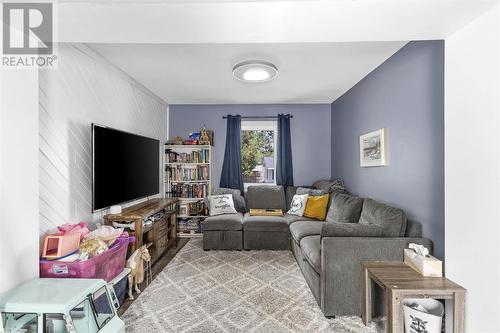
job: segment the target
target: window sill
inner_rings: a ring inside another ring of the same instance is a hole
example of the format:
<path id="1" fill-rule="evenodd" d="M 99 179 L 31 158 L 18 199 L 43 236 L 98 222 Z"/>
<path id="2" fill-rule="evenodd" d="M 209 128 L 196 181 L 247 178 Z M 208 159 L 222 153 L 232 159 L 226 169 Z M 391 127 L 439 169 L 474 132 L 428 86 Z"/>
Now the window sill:
<path id="1" fill-rule="evenodd" d="M 276 183 L 244 183 L 244 190 L 246 191 L 249 186 L 276 186 Z"/>

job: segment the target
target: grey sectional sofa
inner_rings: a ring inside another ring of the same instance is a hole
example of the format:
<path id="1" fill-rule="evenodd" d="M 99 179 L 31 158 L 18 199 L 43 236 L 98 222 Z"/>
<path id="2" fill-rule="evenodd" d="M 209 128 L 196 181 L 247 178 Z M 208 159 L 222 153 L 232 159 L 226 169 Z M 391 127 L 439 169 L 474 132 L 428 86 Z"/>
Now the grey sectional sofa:
<path id="1" fill-rule="evenodd" d="M 327 221 L 319 221 L 287 214 L 282 217 L 269 217 L 251 216 L 247 213 L 251 208 L 280 209 L 286 211 L 297 188 L 289 187 L 285 190 L 280 186 L 250 186 L 246 194 L 246 207 L 236 214 L 213 216 L 206 219 L 204 225 L 203 245 L 205 250 L 291 250 L 314 296 L 326 317 L 338 315 L 361 315 L 361 309 L 361 260 L 403 260 L 403 250 L 410 243 L 422 244 L 432 250 L 432 242 L 422 237 L 421 225 L 415 222 L 407 221 L 405 213 L 401 210 L 370 199 L 357 197 L 342 193 L 331 193 Z"/>

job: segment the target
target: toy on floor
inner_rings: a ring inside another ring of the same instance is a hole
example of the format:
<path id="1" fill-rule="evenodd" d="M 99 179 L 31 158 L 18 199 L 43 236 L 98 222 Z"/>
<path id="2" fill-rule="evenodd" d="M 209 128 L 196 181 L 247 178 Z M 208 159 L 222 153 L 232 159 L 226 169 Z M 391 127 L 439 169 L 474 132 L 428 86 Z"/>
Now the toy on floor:
<path id="1" fill-rule="evenodd" d="M 127 261 L 126 267 L 132 269 L 128 277 L 129 287 L 128 295 L 130 300 L 134 300 L 132 289 L 136 291 L 137 295 L 141 293 L 138 284 L 143 282 L 146 276 L 146 280 L 149 272 L 149 277 L 152 281 L 151 264 L 151 257 L 148 250 L 148 245 L 143 245 L 133 253 Z M 146 263 L 146 271 L 144 269 Z M 149 285 L 148 279 L 147 281 Z"/>
<path id="2" fill-rule="evenodd" d="M 103 280 L 99 279 L 41 279 L 37 278 L 21 285 L 5 293 L 0 295 L 0 317 L 3 321 L 0 331 L 7 333 L 42 333 L 46 332 L 55 333 L 77 333 L 81 332 L 90 333 L 104 332 L 109 333 L 120 333 L 125 332 L 125 324 L 118 316 L 116 310 L 118 306 L 115 302 L 116 298 L 112 287 Z"/>

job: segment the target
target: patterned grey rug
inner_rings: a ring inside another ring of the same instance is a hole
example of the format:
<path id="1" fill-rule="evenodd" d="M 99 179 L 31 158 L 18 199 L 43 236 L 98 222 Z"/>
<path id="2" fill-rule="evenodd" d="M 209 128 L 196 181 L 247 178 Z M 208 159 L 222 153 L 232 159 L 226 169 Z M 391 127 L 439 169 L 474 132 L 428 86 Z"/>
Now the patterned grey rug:
<path id="1" fill-rule="evenodd" d="M 373 323 L 366 328 L 359 317 L 340 317 L 333 319 L 327 319 L 323 316 L 290 251 L 202 251 L 202 239 L 192 239 L 186 245 L 130 307 L 123 316 L 128 332 L 201 332 L 205 333 L 220 332 L 359 332 L 383 332 L 382 325 Z"/>

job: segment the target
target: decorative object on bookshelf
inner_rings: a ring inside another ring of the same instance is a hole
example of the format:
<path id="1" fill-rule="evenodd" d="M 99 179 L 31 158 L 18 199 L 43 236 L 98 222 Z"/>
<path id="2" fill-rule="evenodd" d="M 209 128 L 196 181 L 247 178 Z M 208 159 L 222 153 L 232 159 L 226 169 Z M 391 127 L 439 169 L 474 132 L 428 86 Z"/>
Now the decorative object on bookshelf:
<path id="1" fill-rule="evenodd" d="M 200 138 L 200 132 L 191 132 L 193 133 L 189 133 L 188 139 L 191 140 L 196 140 L 197 143 Z"/>
<path id="2" fill-rule="evenodd" d="M 166 144 L 167 145 L 181 145 L 183 144 L 183 140 L 182 137 L 178 136 L 174 137 L 176 138 L 167 141 Z"/>
<path id="3" fill-rule="evenodd" d="M 199 144 L 202 145 L 211 145 L 210 137 L 207 130 L 206 130 L 205 126 L 201 129 L 200 133 L 200 137 L 198 141 Z"/>

